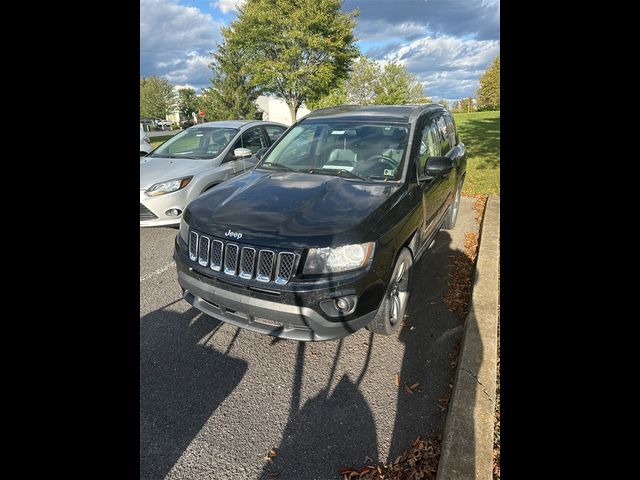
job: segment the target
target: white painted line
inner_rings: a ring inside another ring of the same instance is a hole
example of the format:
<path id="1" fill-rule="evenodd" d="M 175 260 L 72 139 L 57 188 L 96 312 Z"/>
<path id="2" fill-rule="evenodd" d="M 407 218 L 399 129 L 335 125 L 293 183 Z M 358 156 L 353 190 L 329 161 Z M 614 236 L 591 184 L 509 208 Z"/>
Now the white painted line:
<path id="1" fill-rule="evenodd" d="M 140 277 L 140 283 L 153 277 L 161 274 L 168 270 L 170 268 L 174 266 L 175 266 L 175 262 L 171 262 L 171 263 L 152 272 L 142 277 Z"/>

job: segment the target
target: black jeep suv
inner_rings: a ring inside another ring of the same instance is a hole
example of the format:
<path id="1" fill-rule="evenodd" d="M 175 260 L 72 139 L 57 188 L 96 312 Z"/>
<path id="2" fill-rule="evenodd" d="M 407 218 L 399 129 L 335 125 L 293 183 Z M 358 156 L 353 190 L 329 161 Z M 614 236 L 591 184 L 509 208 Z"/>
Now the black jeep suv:
<path id="1" fill-rule="evenodd" d="M 179 280 L 186 301 L 211 316 L 239 327 L 279 337 L 305 341 L 328 340 L 343 337 L 363 327 L 386 336 L 398 330 L 405 313 L 410 293 L 411 267 L 431 245 L 440 228 L 451 229 L 455 225 L 466 168 L 465 146 L 459 140 L 452 116 L 443 107 L 433 104 L 414 106 L 343 106 L 314 111 L 288 129 L 268 150 L 254 169 L 215 187 L 191 202 L 185 210 L 174 248 Z"/>

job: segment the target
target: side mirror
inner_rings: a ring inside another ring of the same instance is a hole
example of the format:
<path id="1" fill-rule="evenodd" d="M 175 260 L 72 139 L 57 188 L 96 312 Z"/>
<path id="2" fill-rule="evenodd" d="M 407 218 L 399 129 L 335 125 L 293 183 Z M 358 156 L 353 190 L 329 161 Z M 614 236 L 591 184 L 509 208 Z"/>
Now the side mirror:
<path id="1" fill-rule="evenodd" d="M 423 175 L 419 180 L 428 180 L 438 176 L 446 174 L 450 172 L 453 168 L 453 160 L 447 157 L 429 157 L 425 166 L 425 170 Z"/>
<path id="2" fill-rule="evenodd" d="M 255 153 L 255 157 L 259 160 L 262 158 L 268 149 L 268 147 L 264 147 L 260 149 Z"/>
<path id="3" fill-rule="evenodd" d="M 143 157 L 148 155 L 148 153 L 143 151 L 140 151 L 140 157 Z"/>
<path id="4" fill-rule="evenodd" d="M 250 149 L 244 148 L 236 148 L 234 151 L 234 157 L 238 158 L 251 157 L 252 153 Z"/>

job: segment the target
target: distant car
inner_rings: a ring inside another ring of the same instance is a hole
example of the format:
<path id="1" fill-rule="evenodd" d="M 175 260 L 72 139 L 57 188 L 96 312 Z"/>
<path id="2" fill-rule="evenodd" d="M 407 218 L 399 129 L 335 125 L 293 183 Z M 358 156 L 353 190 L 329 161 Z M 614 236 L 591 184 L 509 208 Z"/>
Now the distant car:
<path id="1" fill-rule="evenodd" d="M 169 120 L 158 120 L 156 124 L 157 128 L 158 128 L 164 131 L 165 130 L 171 129 L 173 122 Z"/>
<path id="2" fill-rule="evenodd" d="M 273 122 L 238 120 L 200 123 L 177 134 L 158 147 L 150 154 L 140 159 L 140 227 L 163 226 L 178 226 L 185 208 L 188 203 L 203 192 L 232 177 L 252 168 L 277 138 L 287 129 L 285 125 Z"/>
<path id="3" fill-rule="evenodd" d="M 151 145 L 149 137 L 147 133 L 143 130 L 142 125 L 140 128 L 140 156 L 142 156 L 146 155 L 152 151 L 153 149 Z"/>

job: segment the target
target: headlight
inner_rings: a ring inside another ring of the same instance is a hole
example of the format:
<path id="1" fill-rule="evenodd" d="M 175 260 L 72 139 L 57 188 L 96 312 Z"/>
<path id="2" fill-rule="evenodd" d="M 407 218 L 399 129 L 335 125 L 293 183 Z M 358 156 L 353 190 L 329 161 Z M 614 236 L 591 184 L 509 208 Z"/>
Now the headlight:
<path id="1" fill-rule="evenodd" d="M 189 177 L 180 178 L 158 183 L 153 185 L 145 191 L 145 195 L 150 196 L 157 196 L 162 195 L 176 191 L 181 189 L 187 186 L 193 177 L 189 175 Z"/>
<path id="2" fill-rule="evenodd" d="M 334 248 L 313 248 L 309 250 L 303 271 L 304 274 L 314 274 L 339 272 L 357 269 L 367 265 L 373 257 L 375 242 L 369 242 L 362 244 L 357 244 L 342 246 Z"/>
<path id="3" fill-rule="evenodd" d="M 179 231 L 179 236 L 188 246 L 188 240 L 189 226 L 185 221 L 183 217 L 180 222 Z"/>

